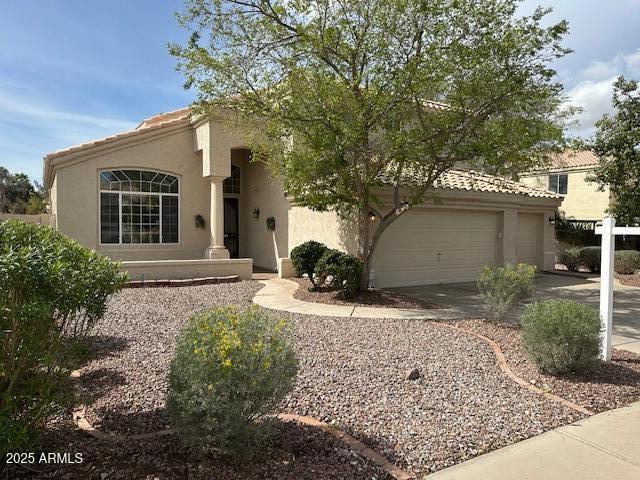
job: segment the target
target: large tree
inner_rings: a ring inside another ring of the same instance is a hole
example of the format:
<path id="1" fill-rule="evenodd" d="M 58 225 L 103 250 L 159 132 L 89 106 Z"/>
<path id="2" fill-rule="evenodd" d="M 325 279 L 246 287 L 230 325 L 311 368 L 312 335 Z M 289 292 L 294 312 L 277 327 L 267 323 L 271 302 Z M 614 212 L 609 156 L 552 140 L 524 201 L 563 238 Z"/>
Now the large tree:
<path id="1" fill-rule="evenodd" d="M 640 94 L 638 82 L 634 80 L 628 80 L 621 76 L 617 80 L 614 85 L 612 104 L 615 110 L 612 115 L 606 114 L 596 123 L 597 130 L 595 135 L 587 145 L 600 157 L 599 165 L 588 179 L 597 183 L 598 189 L 602 191 L 608 187 L 613 198 L 613 202 L 607 211 L 621 224 L 636 223 L 640 221 Z"/>
<path id="2" fill-rule="evenodd" d="M 532 16 L 516 16 L 517 0 L 186 0 L 186 11 L 177 18 L 192 33 L 188 45 L 170 45 L 170 52 L 179 59 L 178 68 L 186 75 L 186 86 L 197 88 L 196 109 L 204 114 L 215 114 L 219 109 L 235 112 L 236 125 L 245 128 L 256 159 L 266 162 L 295 203 L 317 210 L 334 210 L 358 223 L 358 257 L 364 262 L 363 287 L 367 282 L 373 251 L 385 229 L 411 208 L 433 198 L 433 184 L 442 173 L 460 164 L 507 176 L 537 166 L 562 142 L 563 118 L 559 111 L 563 96 L 549 63 L 568 52 L 560 43 L 568 28 L 565 21 L 544 28 L 541 23 L 549 10 L 538 8 Z M 376 212 L 378 220 L 371 229 L 370 212 Z"/>
<path id="3" fill-rule="evenodd" d="M 5 168 L 0 165 L 0 213 L 33 214 L 46 212 L 46 189 L 41 185 L 36 182 L 32 183 L 27 174 L 20 173 L 12 174 Z"/>

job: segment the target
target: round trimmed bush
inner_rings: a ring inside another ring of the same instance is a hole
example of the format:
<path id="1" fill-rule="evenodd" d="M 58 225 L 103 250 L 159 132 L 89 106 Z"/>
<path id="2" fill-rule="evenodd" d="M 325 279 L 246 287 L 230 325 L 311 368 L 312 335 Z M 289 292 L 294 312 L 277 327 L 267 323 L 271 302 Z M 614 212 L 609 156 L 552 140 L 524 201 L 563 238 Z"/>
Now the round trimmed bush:
<path id="1" fill-rule="evenodd" d="M 328 249 L 324 244 L 314 241 L 308 241 L 299 245 L 292 249 L 290 256 L 292 264 L 296 272 L 297 276 L 301 277 L 302 275 L 306 274 L 314 287 L 318 288 L 314 278 L 314 273 L 318 262 L 322 256 Z"/>
<path id="2" fill-rule="evenodd" d="M 587 268 L 590 272 L 595 273 L 599 273 L 601 265 L 601 247 L 597 246 L 588 246 L 580 249 L 580 263 Z"/>
<path id="3" fill-rule="evenodd" d="M 261 309 L 253 308 L 243 310 L 233 307 L 212 309 L 193 316 L 177 342 L 176 354 L 170 366 L 167 409 L 172 425 L 187 443 L 197 448 L 235 455 L 250 453 L 264 431 L 265 423 L 256 421 L 273 411 L 292 387 L 298 364 L 291 341 L 289 323 Z"/>
<path id="4" fill-rule="evenodd" d="M 635 250 L 621 250 L 615 252 L 614 269 L 616 273 L 624 275 L 631 275 L 640 269 L 640 252 Z"/>
<path id="5" fill-rule="evenodd" d="M 598 313 L 590 307 L 573 301 L 556 299 L 537 302 L 527 306 L 522 318 L 522 338 L 525 349 L 534 362 L 545 372 L 556 375 L 571 372 L 582 374 L 590 372 L 599 362 L 598 358 L 600 350 L 600 321 Z"/>
<path id="6" fill-rule="evenodd" d="M 319 285 L 326 283 L 327 279 L 331 276 L 331 285 L 340 289 L 344 298 L 352 298 L 359 292 L 363 266 L 361 261 L 354 256 L 332 249 L 326 251 L 317 264 L 315 274 Z"/>
<path id="7" fill-rule="evenodd" d="M 578 271 L 581 264 L 580 257 L 580 249 L 575 247 L 565 250 L 559 257 L 559 263 L 565 265 L 569 271 Z"/>

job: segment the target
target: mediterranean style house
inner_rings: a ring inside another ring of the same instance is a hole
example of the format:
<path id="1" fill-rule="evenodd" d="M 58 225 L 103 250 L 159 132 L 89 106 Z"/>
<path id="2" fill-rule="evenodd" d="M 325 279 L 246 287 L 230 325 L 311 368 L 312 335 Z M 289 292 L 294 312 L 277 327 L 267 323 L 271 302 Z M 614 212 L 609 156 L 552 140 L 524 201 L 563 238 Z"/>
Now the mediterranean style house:
<path id="1" fill-rule="evenodd" d="M 351 253 L 355 248 L 353 224 L 331 212 L 315 212 L 295 204 L 286 195 L 279 182 L 271 178 L 264 164 L 251 161 L 251 152 L 243 142 L 242 136 L 228 127 L 223 115 L 217 118 L 195 117 L 188 108 L 148 118 L 130 131 L 47 154 L 44 159 L 44 180 L 50 190 L 51 212 L 55 228 L 84 245 L 121 262 L 132 279 L 167 279 L 230 275 L 250 278 L 254 266 L 279 272 L 282 277 L 292 274 L 289 253 L 293 247 L 312 239 Z M 554 269 L 553 214 L 562 201 L 558 194 L 473 171 L 453 170 L 440 177 L 434 190 L 442 202 L 427 203 L 405 214 L 384 232 L 374 256 L 371 284 L 380 287 L 473 281 L 481 265 L 526 262 L 543 269 Z M 383 201 L 389 193 L 383 189 L 379 195 Z"/>
<path id="2" fill-rule="evenodd" d="M 561 209 L 564 213 L 567 219 L 584 222 L 594 222 L 602 220 L 611 201 L 611 197 L 608 188 L 598 191 L 595 183 L 587 182 L 586 178 L 598 163 L 598 158 L 592 151 L 582 151 L 568 150 L 554 157 L 549 167 L 543 170 L 523 174 L 520 178 L 521 182 L 532 187 L 546 189 L 563 197 Z"/>

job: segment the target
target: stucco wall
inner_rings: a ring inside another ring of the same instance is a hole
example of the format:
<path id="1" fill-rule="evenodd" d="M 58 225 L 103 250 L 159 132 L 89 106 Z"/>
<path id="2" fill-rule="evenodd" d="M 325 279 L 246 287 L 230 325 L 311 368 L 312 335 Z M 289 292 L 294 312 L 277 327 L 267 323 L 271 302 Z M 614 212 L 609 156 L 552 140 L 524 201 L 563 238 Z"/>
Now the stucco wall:
<path id="1" fill-rule="evenodd" d="M 306 241 L 313 240 L 323 243 L 331 248 L 347 252 L 352 254 L 356 252 L 356 233 L 352 225 L 349 221 L 339 218 L 335 212 L 317 212 L 304 207 L 296 206 L 292 206 L 289 212 L 289 250 L 286 257 L 294 247 Z"/>
<path id="2" fill-rule="evenodd" d="M 262 163 L 250 163 L 245 159 L 242 178 L 243 190 L 240 209 L 241 221 L 241 256 L 246 256 L 254 259 L 255 266 L 273 270 L 277 270 L 277 258 L 288 256 L 289 248 L 288 231 L 291 225 L 288 214 L 290 206 L 290 202 L 285 196 L 280 183 L 271 177 L 268 170 Z M 266 219 L 272 216 L 276 219 L 276 232 L 269 231 L 266 226 Z M 256 207 L 261 211 L 258 219 L 253 219 L 253 211 Z"/>
<path id="3" fill-rule="evenodd" d="M 604 217 L 606 208 L 609 206 L 609 192 L 607 188 L 604 192 L 597 191 L 596 184 L 587 182 L 585 179 L 589 172 L 583 170 L 572 172 L 559 172 L 568 174 L 568 183 L 567 192 L 560 208 L 565 214 L 567 218 L 579 220 L 599 220 Z M 535 187 L 544 189 L 548 189 L 548 174 L 534 176 L 524 177 L 520 180 L 526 184 Z"/>
<path id="4" fill-rule="evenodd" d="M 78 163 L 65 165 L 57 169 L 54 182 L 55 188 L 55 206 L 58 229 L 63 233 L 74 238 L 87 247 L 94 249 L 115 259 L 128 260 L 150 260 L 202 258 L 209 241 L 208 229 L 195 228 L 195 216 L 200 213 L 208 222 L 210 203 L 209 182 L 202 178 L 202 155 L 193 151 L 193 130 L 186 127 L 167 134 L 153 137 L 143 143 L 132 144 L 116 149 L 110 149 L 89 157 L 85 156 Z M 99 200 L 98 175 L 100 170 L 122 168 L 158 170 L 180 176 L 180 232 L 178 245 L 99 245 Z"/>

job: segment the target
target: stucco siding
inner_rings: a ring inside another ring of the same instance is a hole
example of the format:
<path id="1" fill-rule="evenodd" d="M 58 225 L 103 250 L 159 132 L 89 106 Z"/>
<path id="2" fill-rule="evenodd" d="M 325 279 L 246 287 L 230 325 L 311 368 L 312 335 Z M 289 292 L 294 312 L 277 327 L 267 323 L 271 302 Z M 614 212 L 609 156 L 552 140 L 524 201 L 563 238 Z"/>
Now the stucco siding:
<path id="1" fill-rule="evenodd" d="M 288 232 L 291 224 L 288 214 L 291 202 L 285 197 L 281 184 L 270 176 L 268 169 L 263 164 L 244 161 L 244 173 L 242 177 L 244 186 L 240 209 L 241 221 L 241 255 L 253 258 L 255 266 L 273 270 L 277 270 L 277 258 L 288 256 L 289 243 Z M 275 232 L 269 231 L 266 226 L 267 217 L 274 217 L 276 224 Z M 253 209 L 259 209 L 259 218 L 253 218 Z"/>
<path id="2" fill-rule="evenodd" d="M 356 251 L 356 233 L 351 222 L 339 218 L 335 212 L 319 212 L 311 210 L 305 207 L 293 206 L 289 212 L 289 253 L 295 247 L 300 244 L 310 240 L 314 240 L 323 243 L 331 248 L 354 254 Z"/>
<path id="3" fill-rule="evenodd" d="M 608 188 L 601 192 L 597 190 L 596 184 L 585 181 L 589 171 L 583 170 L 574 172 L 558 172 L 561 173 L 567 173 L 567 192 L 560 208 L 565 214 L 567 218 L 579 220 L 599 220 L 603 218 L 609 205 L 610 196 Z M 520 181 L 530 186 L 544 189 L 548 189 L 548 174 L 524 177 Z"/>
<path id="4" fill-rule="evenodd" d="M 185 128 L 164 136 L 156 137 L 147 142 L 128 145 L 116 150 L 110 150 L 83 159 L 78 163 L 62 166 L 56 170 L 55 207 L 58 228 L 61 232 L 74 238 L 87 247 L 94 249 L 115 259 L 128 260 L 150 260 L 202 258 L 209 241 L 208 230 L 195 228 L 195 216 L 199 214 L 209 220 L 209 183 L 202 178 L 202 163 L 201 154 L 193 152 L 193 130 Z M 158 170 L 176 175 L 180 178 L 179 231 L 179 245 L 101 245 L 99 241 L 99 190 L 98 175 L 100 170 L 121 168 Z"/>

